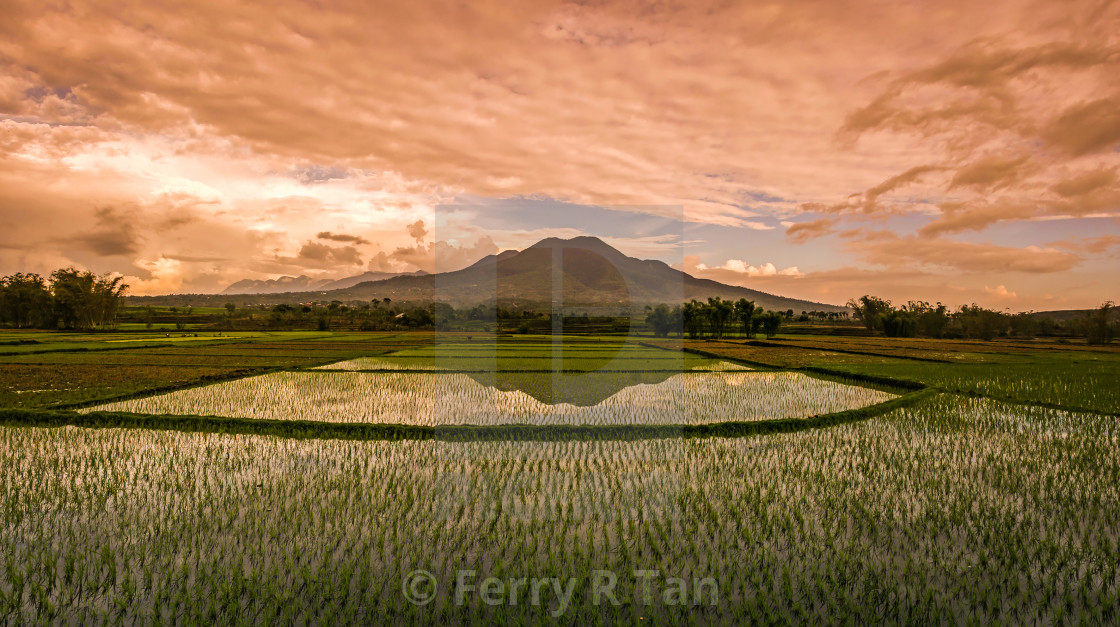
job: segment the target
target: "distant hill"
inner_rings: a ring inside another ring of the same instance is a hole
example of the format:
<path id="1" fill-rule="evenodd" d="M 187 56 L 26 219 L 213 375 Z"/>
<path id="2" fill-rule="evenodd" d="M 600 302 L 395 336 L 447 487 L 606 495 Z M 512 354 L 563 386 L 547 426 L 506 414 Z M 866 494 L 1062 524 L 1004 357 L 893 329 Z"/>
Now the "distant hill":
<path id="1" fill-rule="evenodd" d="M 395 273 L 368 271 L 362 274 L 335 280 L 331 279 L 315 279 L 302 275 L 297 277 L 283 276 L 277 279 L 261 280 L 244 279 L 233 283 L 221 293 L 226 294 L 270 294 L 296 292 L 325 291 L 349 288 L 364 282 L 376 281 L 404 275 L 417 276 L 428 274 L 423 271 L 418 271 L 411 273 Z"/>
<path id="2" fill-rule="evenodd" d="M 345 301 L 388 297 L 397 300 L 438 300 L 460 306 L 495 299 L 508 303 L 548 304 L 558 297 L 568 307 L 624 307 L 660 303 L 677 303 L 695 298 L 704 300 L 712 296 L 731 299 L 746 298 L 767 309 L 841 311 L 842 307 L 782 297 L 747 288 L 694 277 L 659 261 L 629 257 L 597 238 L 584 236 L 570 239 L 547 238 L 522 251 L 508 251 L 488 256 L 461 270 L 422 276 L 399 276 L 328 293 L 323 296 Z M 554 260 L 560 262 L 554 272 Z"/>
<path id="3" fill-rule="evenodd" d="M 1080 320 L 1092 315 L 1098 309 L 1092 309 L 1057 310 L 1036 312 L 1030 312 L 1030 315 L 1036 318 L 1047 318 L 1056 321 L 1061 321 Z M 1111 319 L 1117 319 L 1120 315 L 1120 310 L 1114 309 L 1111 314 Z"/>
<path id="4" fill-rule="evenodd" d="M 399 276 L 423 276 L 429 274 L 421 269 L 413 272 L 399 273 L 368 271 L 362 274 L 331 281 L 315 289 L 322 290 L 332 290 L 345 289 L 366 282 L 383 280 Z"/>

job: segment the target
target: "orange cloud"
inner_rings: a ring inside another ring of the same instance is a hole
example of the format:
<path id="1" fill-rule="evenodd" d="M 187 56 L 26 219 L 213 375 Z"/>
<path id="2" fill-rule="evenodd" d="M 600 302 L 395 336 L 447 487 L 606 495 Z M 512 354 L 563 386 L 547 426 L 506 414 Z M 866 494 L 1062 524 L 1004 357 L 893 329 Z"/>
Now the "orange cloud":
<path id="1" fill-rule="evenodd" d="M 1005 272 L 1039 274 L 1064 272 L 1073 269 L 1082 259 L 1076 254 L 1051 248 L 1030 247 L 1022 248 L 911 236 L 900 237 L 889 233 L 881 233 L 879 237 L 849 243 L 849 249 L 857 252 L 871 263 L 887 267 L 902 267 L 915 264 L 932 268 L 945 268 L 968 273 L 1000 273 Z"/>
<path id="2" fill-rule="evenodd" d="M 1012 301 L 1018 299 L 1018 294 L 1007 289 L 1005 285 L 1000 284 L 994 288 L 991 288 L 985 285 L 985 292 L 994 298 L 998 300 Z"/>
<path id="3" fill-rule="evenodd" d="M 351 243 L 355 245 L 369 244 L 370 242 L 364 238 L 359 236 L 339 233 L 334 233 L 327 231 L 317 233 L 316 238 L 339 242 Z"/>
<path id="4" fill-rule="evenodd" d="M 1029 156 L 1002 157 L 997 155 L 982 158 L 961 167 L 957 170 L 948 185 L 948 189 L 967 187 L 973 188 L 985 192 L 1009 186 L 1017 182 L 1023 175 L 1024 166 L 1028 163 Z"/>
<path id="5" fill-rule="evenodd" d="M 609 206 L 641 216 L 655 214 L 738 231 L 757 259 L 780 259 L 781 247 L 835 233 L 854 241 L 873 228 L 891 232 L 850 246 L 829 237 L 797 263 L 806 277 L 895 254 L 944 277 L 969 268 L 1055 268 L 1089 287 L 1097 279 L 1067 249 L 1049 250 L 1043 242 L 1066 235 L 1036 235 L 1035 248 L 955 243 L 942 237 L 1013 221 L 1074 220 L 1081 235 L 1110 236 L 1119 224 L 1099 219 L 1120 213 L 1120 108 L 1118 3 L 946 0 L 935 9 L 904 3 L 869 9 L 859 2 L 697 3 L 649 5 L 632 1 L 443 4 L 424 0 L 387 6 L 277 2 L 262 6 L 203 0 L 186 6 L 161 2 L 81 0 L 58 4 L 13 0 L 0 23 L 0 267 L 6 272 L 70 263 L 146 276 L 142 265 L 162 258 L 180 261 L 181 290 L 219 289 L 223 281 L 299 270 L 326 274 L 355 266 L 434 267 L 438 244 L 472 252 L 483 233 L 453 243 L 434 233 L 433 207 L 460 198 L 539 198 Z M 743 255 L 726 244 L 705 257 L 721 266 Z M 825 283 L 806 280 L 796 286 L 828 294 Z M 535 233 L 533 225 L 513 225 L 508 232 Z M 752 281 L 786 280 L 757 272 Z M 1025 303 L 1033 286 L 1016 285 Z M 594 224 L 567 226 L 594 233 Z"/>
<path id="6" fill-rule="evenodd" d="M 1074 198 L 1084 196 L 1098 190 L 1117 187 L 1118 180 L 1116 168 L 1099 168 L 1090 171 L 1082 172 L 1053 185 L 1052 190 L 1063 198 Z"/>
<path id="7" fill-rule="evenodd" d="M 824 218 L 814 220 L 790 224 L 786 230 L 787 237 L 792 241 L 798 243 L 803 243 L 813 238 L 825 235 L 829 233 L 833 232 L 833 226 L 837 223 L 838 219 Z"/>
<path id="8" fill-rule="evenodd" d="M 1050 144 L 1076 156 L 1108 149 L 1120 142 L 1120 97 L 1108 97 L 1074 105 L 1065 110 L 1042 130 L 1042 135 Z"/>
<path id="9" fill-rule="evenodd" d="M 1003 220 L 1007 220 L 1027 218 L 1036 214 L 1038 205 L 1022 204 L 1008 198 L 1001 198 L 993 201 L 977 200 L 972 202 L 944 203 L 940 205 L 941 216 L 922 227 L 919 232 L 923 237 L 972 230 L 981 230 L 990 225 Z"/>

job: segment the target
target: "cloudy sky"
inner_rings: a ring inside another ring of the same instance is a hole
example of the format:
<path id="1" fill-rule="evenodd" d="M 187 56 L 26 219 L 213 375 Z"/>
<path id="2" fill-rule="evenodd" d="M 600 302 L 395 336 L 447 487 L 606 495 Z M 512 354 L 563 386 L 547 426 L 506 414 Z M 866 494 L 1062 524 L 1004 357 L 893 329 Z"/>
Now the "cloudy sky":
<path id="1" fill-rule="evenodd" d="M 372 271 L 461 266 L 498 249 L 522 248 L 547 235 L 597 234 L 631 255 L 668 260 L 694 274 L 786 295 L 835 303 L 869 292 L 899 301 L 915 298 L 1024 310 L 1087 307 L 1120 296 L 1120 2 L 839 2 L 427 2 L 192 2 L 7 0 L 0 24 L 0 272 L 47 271 L 65 264 L 125 274 L 134 294 L 219 291 L 234 280 L 295 275 L 339 277 Z"/>

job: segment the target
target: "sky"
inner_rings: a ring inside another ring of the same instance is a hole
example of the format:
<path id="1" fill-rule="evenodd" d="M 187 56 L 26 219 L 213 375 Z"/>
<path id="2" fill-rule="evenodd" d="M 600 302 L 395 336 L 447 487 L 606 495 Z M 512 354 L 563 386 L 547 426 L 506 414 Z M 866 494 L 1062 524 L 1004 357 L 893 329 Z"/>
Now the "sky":
<path id="1" fill-rule="evenodd" d="M 1120 2 L 945 1 L 621 2 L 304 2 L 6 0 L 0 27 L 0 275 L 70 266 L 125 275 L 132 294 L 217 292 L 238 279 L 304 275 L 338 278 L 363 272 L 449 269 L 550 236 L 597 235 L 629 255 L 664 260 L 694 275 L 788 296 L 836 304 L 869 293 L 898 302 L 917 299 L 1021 311 L 1092 307 L 1120 295 Z"/>

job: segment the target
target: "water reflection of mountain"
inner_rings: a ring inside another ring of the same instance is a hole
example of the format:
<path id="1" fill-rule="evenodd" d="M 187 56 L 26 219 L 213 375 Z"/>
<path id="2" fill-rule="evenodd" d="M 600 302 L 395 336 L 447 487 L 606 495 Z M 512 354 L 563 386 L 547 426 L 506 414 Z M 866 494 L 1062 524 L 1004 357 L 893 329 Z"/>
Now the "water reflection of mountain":
<path id="1" fill-rule="evenodd" d="M 504 391 L 521 391 L 543 403 L 553 405 L 564 403 L 584 407 L 593 406 L 627 388 L 641 384 L 658 384 L 682 372 L 667 370 L 648 372 L 606 372 L 572 373 L 540 372 L 535 373 L 517 372 L 500 372 L 464 373 L 478 383 Z"/>

